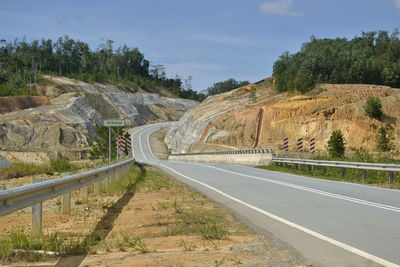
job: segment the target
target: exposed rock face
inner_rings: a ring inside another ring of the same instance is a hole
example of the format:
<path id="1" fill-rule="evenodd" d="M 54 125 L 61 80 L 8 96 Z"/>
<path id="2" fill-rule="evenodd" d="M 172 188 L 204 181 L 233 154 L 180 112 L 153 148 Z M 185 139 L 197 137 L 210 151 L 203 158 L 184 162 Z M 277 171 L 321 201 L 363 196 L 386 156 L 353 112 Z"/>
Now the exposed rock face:
<path id="1" fill-rule="evenodd" d="M 106 94 L 104 95 L 108 102 L 115 106 L 122 115 L 128 117 L 131 122 L 136 126 L 144 125 L 151 121 L 170 121 L 179 119 L 183 112 L 195 107 L 198 103 L 196 101 L 182 100 L 160 97 L 156 94 L 146 94 L 142 93 L 130 94 L 117 94 Z"/>
<path id="2" fill-rule="evenodd" d="M 49 151 L 61 151 L 67 148 L 80 148 L 90 146 L 95 135 L 94 124 L 101 125 L 102 120 L 100 116 L 95 110 L 91 108 L 83 98 L 79 97 L 75 97 L 70 99 L 68 104 L 64 106 L 48 106 L 20 113 L 7 114 L 0 117 L 0 142 L 3 150 L 18 151 L 40 151 L 44 150 Z"/>
<path id="3" fill-rule="evenodd" d="M 46 105 L 50 105 L 50 102 L 48 98 L 44 96 L 18 96 L 14 97 L 0 97 L 0 114 L 5 113 L 13 112 L 26 109 L 33 108 Z"/>
<path id="4" fill-rule="evenodd" d="M 53 97 L 41 97 L 45 105 L 12 113 L 0 114 L 0 146 L 2 151 L 7 151 L 59 153 L 64 154 L 74 152 L 78 158 L 88 153 L 93 142 L 96 132 L 95 128 L 102 125 L 104 119 L 125 119 L 127 126 L 138 126 L 153 122 L 178 120 L 183 113 L 197 105 L 197 101 L 160 97 L 156 94 L 136 93 L 127 93 L 122 89 L 115 86 L 107 86 L 98 84 L 92 85 L 61 77 L 52 77 L 53 85 L 41 89 L 42 93 Z M 54 84 L 59 81 L 60 85 Z"/>
<path id="5" fill-rule="evenodd" d="M 278 151 L 282 148 L 282 139 L 288 136 L 291 151 L 296 151 L 296 140 L 301 137 L 306 139 L 305 147 L 307 152 L 309 147 L 308 138 L 316 137 L 317 151 L 326 151 L 326 146 L 332 132 L 338 128 L 342 131 L 346 140 L 348 150 L 362 148 L 373 151 L 376 145 L 375 141 L 378 127 L 385 126 L 397 141 L 400 135 L 400 128 L 398 122 L 400 118 L 400 90 L 382 86 L 360 85 L 334 85 L 326 84 L 306 95 L 295 95 L 290 96 L 286 93 L 278 94 L 266 85 L 257 85 L 256 101 L 252 101 L 249 97 L 251 85 L 220 95 L 213 96 L 183 116 L 179 122 L 170 127 L 165 140 L 172 152 L 197 151 L 205 150 L 226 149 L 226 147 L 240 148 L 271 147 Z M 381 120 L 370 119 L 365 115 L 364 108 L 366 98 L 371 95 L 380 97 L 382 101 L 384 116 Z M 397 152 L 400 146 L 395 142 Z"/>

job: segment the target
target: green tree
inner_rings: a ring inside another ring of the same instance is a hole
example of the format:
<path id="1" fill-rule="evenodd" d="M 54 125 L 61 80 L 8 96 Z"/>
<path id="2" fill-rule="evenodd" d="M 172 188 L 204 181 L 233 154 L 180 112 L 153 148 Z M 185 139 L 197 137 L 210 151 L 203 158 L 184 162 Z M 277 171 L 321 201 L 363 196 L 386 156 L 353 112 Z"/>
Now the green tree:
<path id="1" fill-rule="evenodd" d="M 74 40 L 67 36 L 58 38 L 55 42 L 51 40 L 34 40 L 30 43 L 24 40 L 11 42 L 0 40 L 0 95 L 18 95 L 35 94 L 34 87 L 26 85 L 37 84 L 40 74 L 58 74 L 89 82 L 111 82 L 131 89 L 131 91 L 136 91 L 140 88 L 155 93 L 165 90 L 177 97 L 189 98 L 195 100 L 201 100 L 205 97 L 191 88 L 190 77 L 185 89 L 180 80 L 167 78 L 163 67 L 160 72 L 149 69 L 150 63 L 136 47 L 132 49 L 124 45 L 114 49 L 112 40 L 108 40 L 99 45 L 95 51 L 91 51 L 88 44 L 78 40 Z"/>
<path id="2" fill-rule="evenodd" d="M 361 36 L 357 36 L 350 40 L 345 38 L 327 39 L 316 39 L 313 35 L 310 39 L 310 41 L 303 44 L 299 52 L 292 54 L 285 52 L 275 62 L 273 68 L 273 75 L 275 86 L 278 91 L 290 91 L 295 89 L 301 92 L 305 92 L 312 88 L 313 83 L 362 83 L 371 84 L 388 85 L 396 88 L 400 86 L 399 69 L 400 71 L 400 47 L 399 30 L 396 28 L 390 36 L 387 31 L 371 32 L 362 32 Z"/>
<path id="3" fill-rule="evenodd" d="M 333 158 L 343 158 L 345 155 L 345 141 L 342 133 L 340 130 L 336 130 L 334 131 L 333 131 L 328 142 L 328 149 L 329 155 Z"/>
<path id="4" fill-rule="evenodd" d="M 314 85 L 314 78 L 310 70 L 306 67 L 302 66 L 299 70 L 296 75 L 295 84 L 296 89 L 301 92 L 303 93 L 309 91 L 309 89 L 313 87 Z"/>
<path id="5" fill-rule="evenodd" d="M 380 151 L 384 152 L 388 151 L 392 149 L 392 145 L 388 136 L 388 134 L 385 128 L 384 127 L 380 127 L 378 130 L 378 134 L 376 138 L 376 148 Z"/>
<path id="6" fill-rule="evenodd" d="M 213 95 L 222 93 L 227 92 L 246 85 L 251 84 L 247 81 L 236 81 L 235 79 L 231 78 L 230 79 L 223 81 L 215 83 L 212 86 L 208 87 L 207 92 L 208 95 Z"/>
<path id="7" fill-rule="evenodd" d="M 382 109 L 381 111 L 382 105 L 380 99 L 377 97 L 369 96 L 366 101 L 364 108 L 366 115 L 370 117 L 371 118 L 380 118 L 382 115 Z"/>
<path id="8" fill-rule="evenodd" d="M 92 148 L 90 152 L 90 158 L 93 159 L 104 158 L 108 158 L 108 154 L 109 150 L 108 151 L 109 137 L 109 132 L 108 127 L 102 126 L 97 130 L 98 135 L 95 139 L 95 143 Z M 122 127 L 114 127 L 116 128 L 112 128 L 111 135 L 111 158 L 115 158 L 116 156 L 116 133 L 118 133 L 123 136 L 127 138 L 130 137 L 129 133 L 125 132 Z M 126 156 L 128 152 L 126 149 L 124 152 Z"/>

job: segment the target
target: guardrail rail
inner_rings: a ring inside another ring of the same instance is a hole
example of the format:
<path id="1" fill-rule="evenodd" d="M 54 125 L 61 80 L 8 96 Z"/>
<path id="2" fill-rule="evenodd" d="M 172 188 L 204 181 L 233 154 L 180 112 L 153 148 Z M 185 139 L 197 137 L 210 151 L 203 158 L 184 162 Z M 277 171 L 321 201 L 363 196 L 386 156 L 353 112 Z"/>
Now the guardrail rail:
<path id="1" fill-rule="evenodd" d="M 96 195 L 100 195 L 100 189 L 101 181 L 104 180 L 107 188 L 111 180 L 119 177 L 122 173 L 127 172 L 131 164 L 135 162 L 133 158 L 128 160 L 92 170 L 82 173 L 72 175 L 61 178 L 48 180 L 40 178 L 33 179 L 32 184 L 5 190 L 0 191 L 0 215 L 5 215 L 26 207 L 32 206 L 31 215 L 32 235 L 38 235 L 41 233 L 42 223 L 42 202 L 46 200 L 62 195 L 62 203 L 61 210 L 62 214 L 70 214 L 71 196 L 71 191 L 80 189 L 81 202 L 85 205 L 88 201 L 88 185 L 94 183 L 94 191 Z"/>
<path id="2" fill-rule="evenodd" d="M 363 183 L 365 183 L 367 176 L 367 170 L 378 171 L 385 171 L 389 173 L 389 183 L 393 183 L 394 177 L 394 172 L 400 172 L 400 165 L 390 164 L 369 163 L 359 162 L 332 161 L 322 160 L 311 160 L 307 159 L 291 158 L 273 157 L 272 162 L 283 165 L 284 164 L 295 164 L 297 170 L 299 167 L 299 165 L 307 165 L 309 166 L 308 170 L 311 171 L 313 166 L 318 166 L 323 167 L 323 174 L 326 175 L 326 167 L 332 167 L 341 168 L 341 174 L 343 178 L 345 175 L 345 169 L 349 168 L 363 170 Z"/>

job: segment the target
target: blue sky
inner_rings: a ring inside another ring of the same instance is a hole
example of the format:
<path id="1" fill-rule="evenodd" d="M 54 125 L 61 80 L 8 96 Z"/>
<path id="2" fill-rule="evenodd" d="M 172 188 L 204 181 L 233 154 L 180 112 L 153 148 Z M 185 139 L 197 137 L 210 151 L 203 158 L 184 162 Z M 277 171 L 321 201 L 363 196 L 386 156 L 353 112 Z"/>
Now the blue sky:
<path id="1" fill-rule="evenodd" d="M 166 66 L 167 76 L 174 77 L 177 73 L 184 81 L 189 75 L 193 76 L 193 89 L 201 91 L 216 82 L 230 78 L 254 82 L 271 75 L 273 63 L 284 51 L 297 52 L 303 42 L 307 42 L 312 34 L 318 38 L 353 37 L 364 31 L 386 30 L 392 32 L 394 28 L 400 28 L 400 0 L 237 0 L 115 0 L 111 1 L 99 0 L 71 0 L 67 1 L 51 0 L 1 0 L 0 15 L 0 39 L 11 40 L 25 36 L 27 40 L 46 38 L 55 39 L 64 35 L 87 42 L 94 50 L 102 40 L 110 39 L 115 41 L 115 47 L 125 44 L 131 47 L 138 47 L 153 64 L 162 64 Z"/>

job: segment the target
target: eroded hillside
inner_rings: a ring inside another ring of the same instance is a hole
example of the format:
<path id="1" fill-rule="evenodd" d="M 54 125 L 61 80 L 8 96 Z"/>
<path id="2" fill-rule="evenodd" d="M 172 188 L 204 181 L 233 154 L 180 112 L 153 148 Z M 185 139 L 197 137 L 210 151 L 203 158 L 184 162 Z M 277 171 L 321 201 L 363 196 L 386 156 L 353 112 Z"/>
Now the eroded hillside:
<path id="1" fill-rule="evenodd" d="M 84 157 L 91 148 L 96 132 L 96 127 L 101 126 L 104 119 L 124 119 L 128 127 L 140 126 L 149 123 L 174 120 L 178 120 L 183 113 L 196 106 L 199 102 L 174 98 L 161 97 L 157 94 L 141 93 L 131 93 L 124 88 L 111 85 L 95 84 L 89 84 L 62 77 L 47 77 L 50 81 L 45 85 L 40 86 L 39 91 L 43 96 L 33 97 L 12 97 L 0 98 L 1 101 L 9 103 L 0 112 L 0 155 L 12 161 L 23 156 L 28 159 L 26 152 L 34 153 L 32 158 L 43 157 L 44 161 L 59 154 L 65 154 L 71 158 Z M 16 152 L 25 152 L 19 156 Z"/>
<path id="2" fill-rule="evenodd" d="M 288 137 L 292 152 L 296 149 L 295 143 L 298 138 L 303 137 L 306 141 L 306 151 L 308 147 L 308 140 L 313 137 L 317 139 L 317 151 L 325 151 L 327 142 L 332 132 L 338 128 L 342 131 L 346 140 L 348 148 L 353 150 L 363 147 L 371 151 L 375 149 L 375 141 L 378 127 L 383 126 L 387 128 L 396 141 L 400 135 L 400 128 L 398 122 L 400 118 L 400 90 L 383 86 L 361 85 L 337 85 L 327 84 L 321 85 L 306 95 L 290 95 L 286 93 L 277 93 L 269 82 L 246 86 L 233 91 L 211 97 L 197 107 L 185 114 L 180 121 L 169 129 L 165 141 L 173 152 L 198 151 L 212 149 L 272 147 L 280 151 L 283 137 Z M 381 120 L 371 119 L 365 115 L 364 109 L 365 101 L 368 96 L 377 96 L 381 98 L 384 115 Z M 251 87 L 256 89 L 255 97 L 251 97 Z M 394 142 L 395 150 L 399 150 L 399 145 Z"/>

